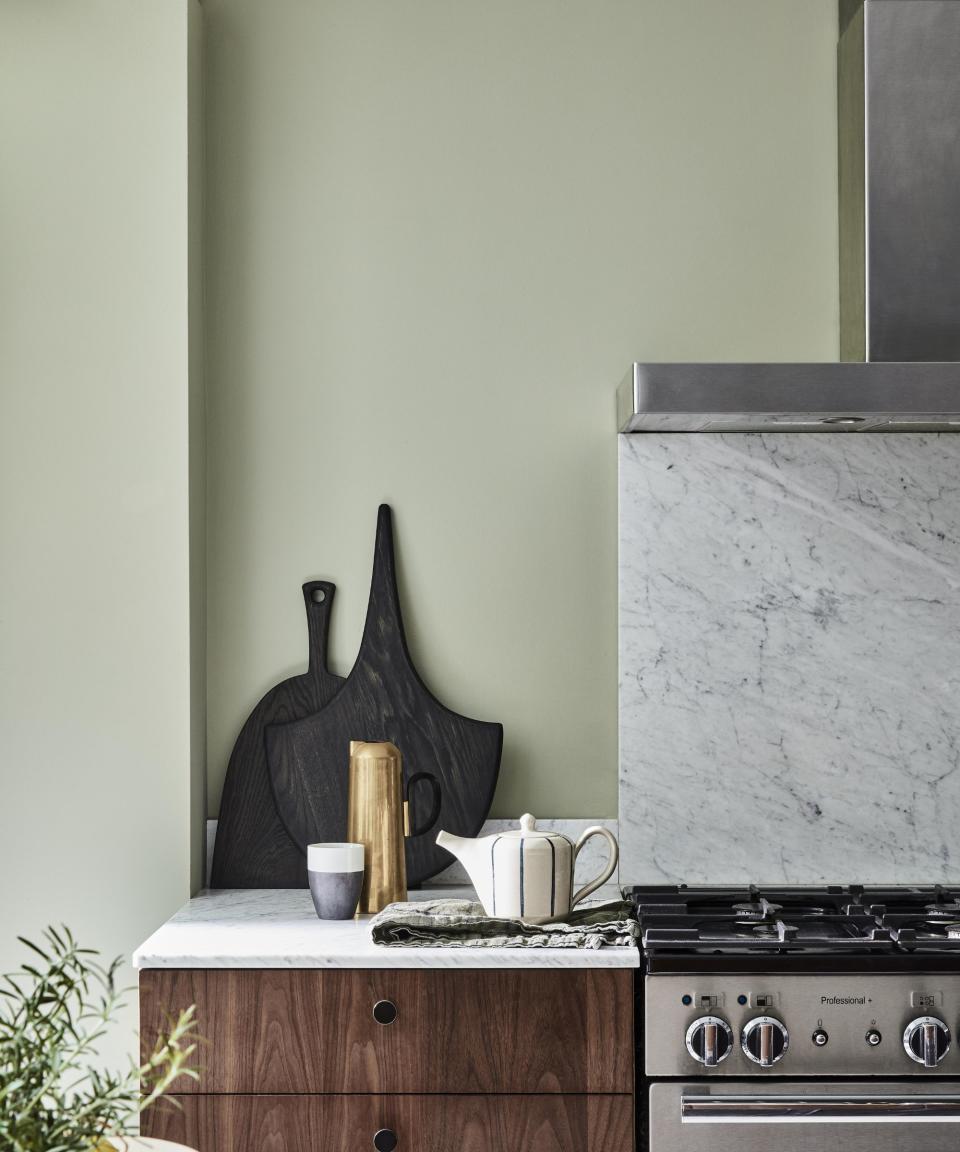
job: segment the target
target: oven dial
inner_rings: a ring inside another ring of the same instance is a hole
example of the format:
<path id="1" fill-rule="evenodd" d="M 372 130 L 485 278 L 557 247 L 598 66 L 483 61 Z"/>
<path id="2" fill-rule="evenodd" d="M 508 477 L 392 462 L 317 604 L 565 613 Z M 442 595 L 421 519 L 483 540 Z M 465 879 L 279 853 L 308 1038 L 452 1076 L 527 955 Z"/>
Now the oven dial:
<path id="1" fill-rule="evenodd" d="M 762 1016 L 753 1019 L 744 1026 L 741 1037 L 741 1047 L 748 1059 L 763 1067 L 770 1067 L 782 1058 L 789 1045 L 789 1036 L 786 1026 L 780 1021 L 772 1017 Z"/>
<path id="2" fill-rule="evenodd" d="M 687 1030 L 685 1040 L 687 1049 L 693 1059 L 707 1067 L 715 1067 L 729 1055 L 733 1044 L 733 1032 L 725 1020 L 716 1016 L 704 1016 L 695 1020 Z"/>
<path id="3" fill-rule="evenodd" d="M 925 1016 L 913 1020 L 906 1028 L 903 1037 L 903 1045 L 908 1056 L 915 1062 L 927 1068 L 935 1068 L 943 1059 L 949 1050 L 950 1044 L 950 1032 L 948 1026 L 937 1017 Z"/>

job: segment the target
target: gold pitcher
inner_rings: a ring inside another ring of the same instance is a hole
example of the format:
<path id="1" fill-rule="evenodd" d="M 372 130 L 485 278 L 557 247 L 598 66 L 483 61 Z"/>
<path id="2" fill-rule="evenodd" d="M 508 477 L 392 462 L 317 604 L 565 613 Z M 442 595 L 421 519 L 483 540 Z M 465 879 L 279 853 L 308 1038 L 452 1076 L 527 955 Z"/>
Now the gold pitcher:
<path id="1" fill-rule="evenodd" d="M 405 837 L 423 835 L 435 825 L 440 813 L 440 784 L 432 774 L 424 772 L 415 773 L 404 784 L 401 752 L 390 742 L 351 741 L 350 745 L 347 841 L 363 844 L 365 849 L 364 877 L 358 910 L 363 913 L 377 912 L 390 903 L 405 900 L 407 895 L 405 857 Z M 420 780 L 429 782 L 432 794 L 432 809 L 424 825 L 411 830 L 409 812 L 411 790 Z"/>

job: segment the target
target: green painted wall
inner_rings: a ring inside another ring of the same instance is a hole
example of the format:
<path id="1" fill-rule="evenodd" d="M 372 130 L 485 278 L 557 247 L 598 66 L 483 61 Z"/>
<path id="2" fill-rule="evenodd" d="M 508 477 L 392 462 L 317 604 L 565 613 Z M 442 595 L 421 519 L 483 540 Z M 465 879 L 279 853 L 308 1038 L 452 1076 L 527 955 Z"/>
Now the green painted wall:
<path id="1" fill-rule="evenodd" d="M 632 359 L 833 359 L 837 354 L 835 64 L 836 0 L 487 0 L 478 4 L 442 0 L 205 0 L 208 121 L 208 698 L 209 810 L 215 815 L 229 750 L 245 714 L 271 682 L 304 666 L 305 633 L 299 587 L 304 578 L 325 575 L 338 583 L 331 664 L 348 672 L 363 623 L 377 503 L 393 503 L 400 542 L 402 590 L 412 648 L 426 681 L 452 708 L 505 723 L 506 743 L 495 814 L 610 815 L 616 811 L 616 495 L 614 389 Z"/>
<path id="2" fill-rule="evenodd" d="M 188 501 L 189 354 L 188 43 L 196 28 L 195 0 L 4 0 L 0 5 L 0 244 L 0 962 L 7 972 L 30 956 L 14 939 L 66 921 L 84 945 L 126 956 L 185 901 L 199 875 L 202 811 L 192 810 L 191 791 L 202 778 L 202 743 L 191 740 L 191 582 Z M 137 1016 L 133 1001 L 102 1052 L 120 1067 L 128 1061 Z"/>

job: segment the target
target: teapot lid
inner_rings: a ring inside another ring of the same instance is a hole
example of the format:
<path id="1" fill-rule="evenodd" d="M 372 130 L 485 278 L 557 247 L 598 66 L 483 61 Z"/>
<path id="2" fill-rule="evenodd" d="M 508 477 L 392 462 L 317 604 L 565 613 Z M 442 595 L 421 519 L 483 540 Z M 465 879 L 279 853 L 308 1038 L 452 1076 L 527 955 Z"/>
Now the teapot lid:
<path id="1" fill-rule="evenodd" d="M 527 812 L 520 818 L 518 830 L 502 833 L 501 835 L 508 838 L 545 838 L 569 842 L 568 838 L 561 833 L 547 830 L 537 829 L 535 816 Z"/>

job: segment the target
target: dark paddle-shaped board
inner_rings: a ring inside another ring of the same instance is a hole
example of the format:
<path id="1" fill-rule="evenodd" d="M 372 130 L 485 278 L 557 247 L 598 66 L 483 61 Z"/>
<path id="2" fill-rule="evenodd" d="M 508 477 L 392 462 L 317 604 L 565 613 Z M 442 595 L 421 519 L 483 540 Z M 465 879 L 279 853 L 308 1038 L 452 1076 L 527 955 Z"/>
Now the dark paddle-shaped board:
<path id="1" fill-rule="evenodd" d="M 267 692 L 251 713 L 240 732 L 228 764 L 220 808 L 211 879 L 213 888 L 286 888 L 307 886 L 306 857 L 286 832 L 276 810 L 265 757 L 264 736 L 265 726 L 311 715 L 328 702 L 345 683 L 344 678 L 335 675 L 326 668 L 327 637 L 335 585 L 325 581 L 313 581 L 302 585 L 308 624 L 308 672 L 285 680 Z"/>
<path id="2" fill-rule="evenodd" d="M 441 784 L 441 808 L 436 826 L 463 836 L 477 836 L 489 812 L 499 772 L 502 746 L 502 725 L 471 719 L 450 711 L 430 694 L 414 667 L 405 641 L 396 582 L 391 510 L 384 504 L 379 510 L 371 588 L 365 627 L 357 660 L 341 691 L 316 714 L 293 723 L 271 725 L 266 732 L 267 759 L 278 814 L 293 839 L 301 848 L 313 841 L 341 841 L 346 837 L 349 748 L 351 740 L 393 742 L 402 753 L 405 779 L 420 771 L 433 774 Z M 433 835 L 420 835 L 406 841 L 407 881 L 413 886 L 438 873 L 452 861 L 450 855 L 435 844 Z M 418 823 L 429 798 L 413 788 L 413 823 Z"/>

